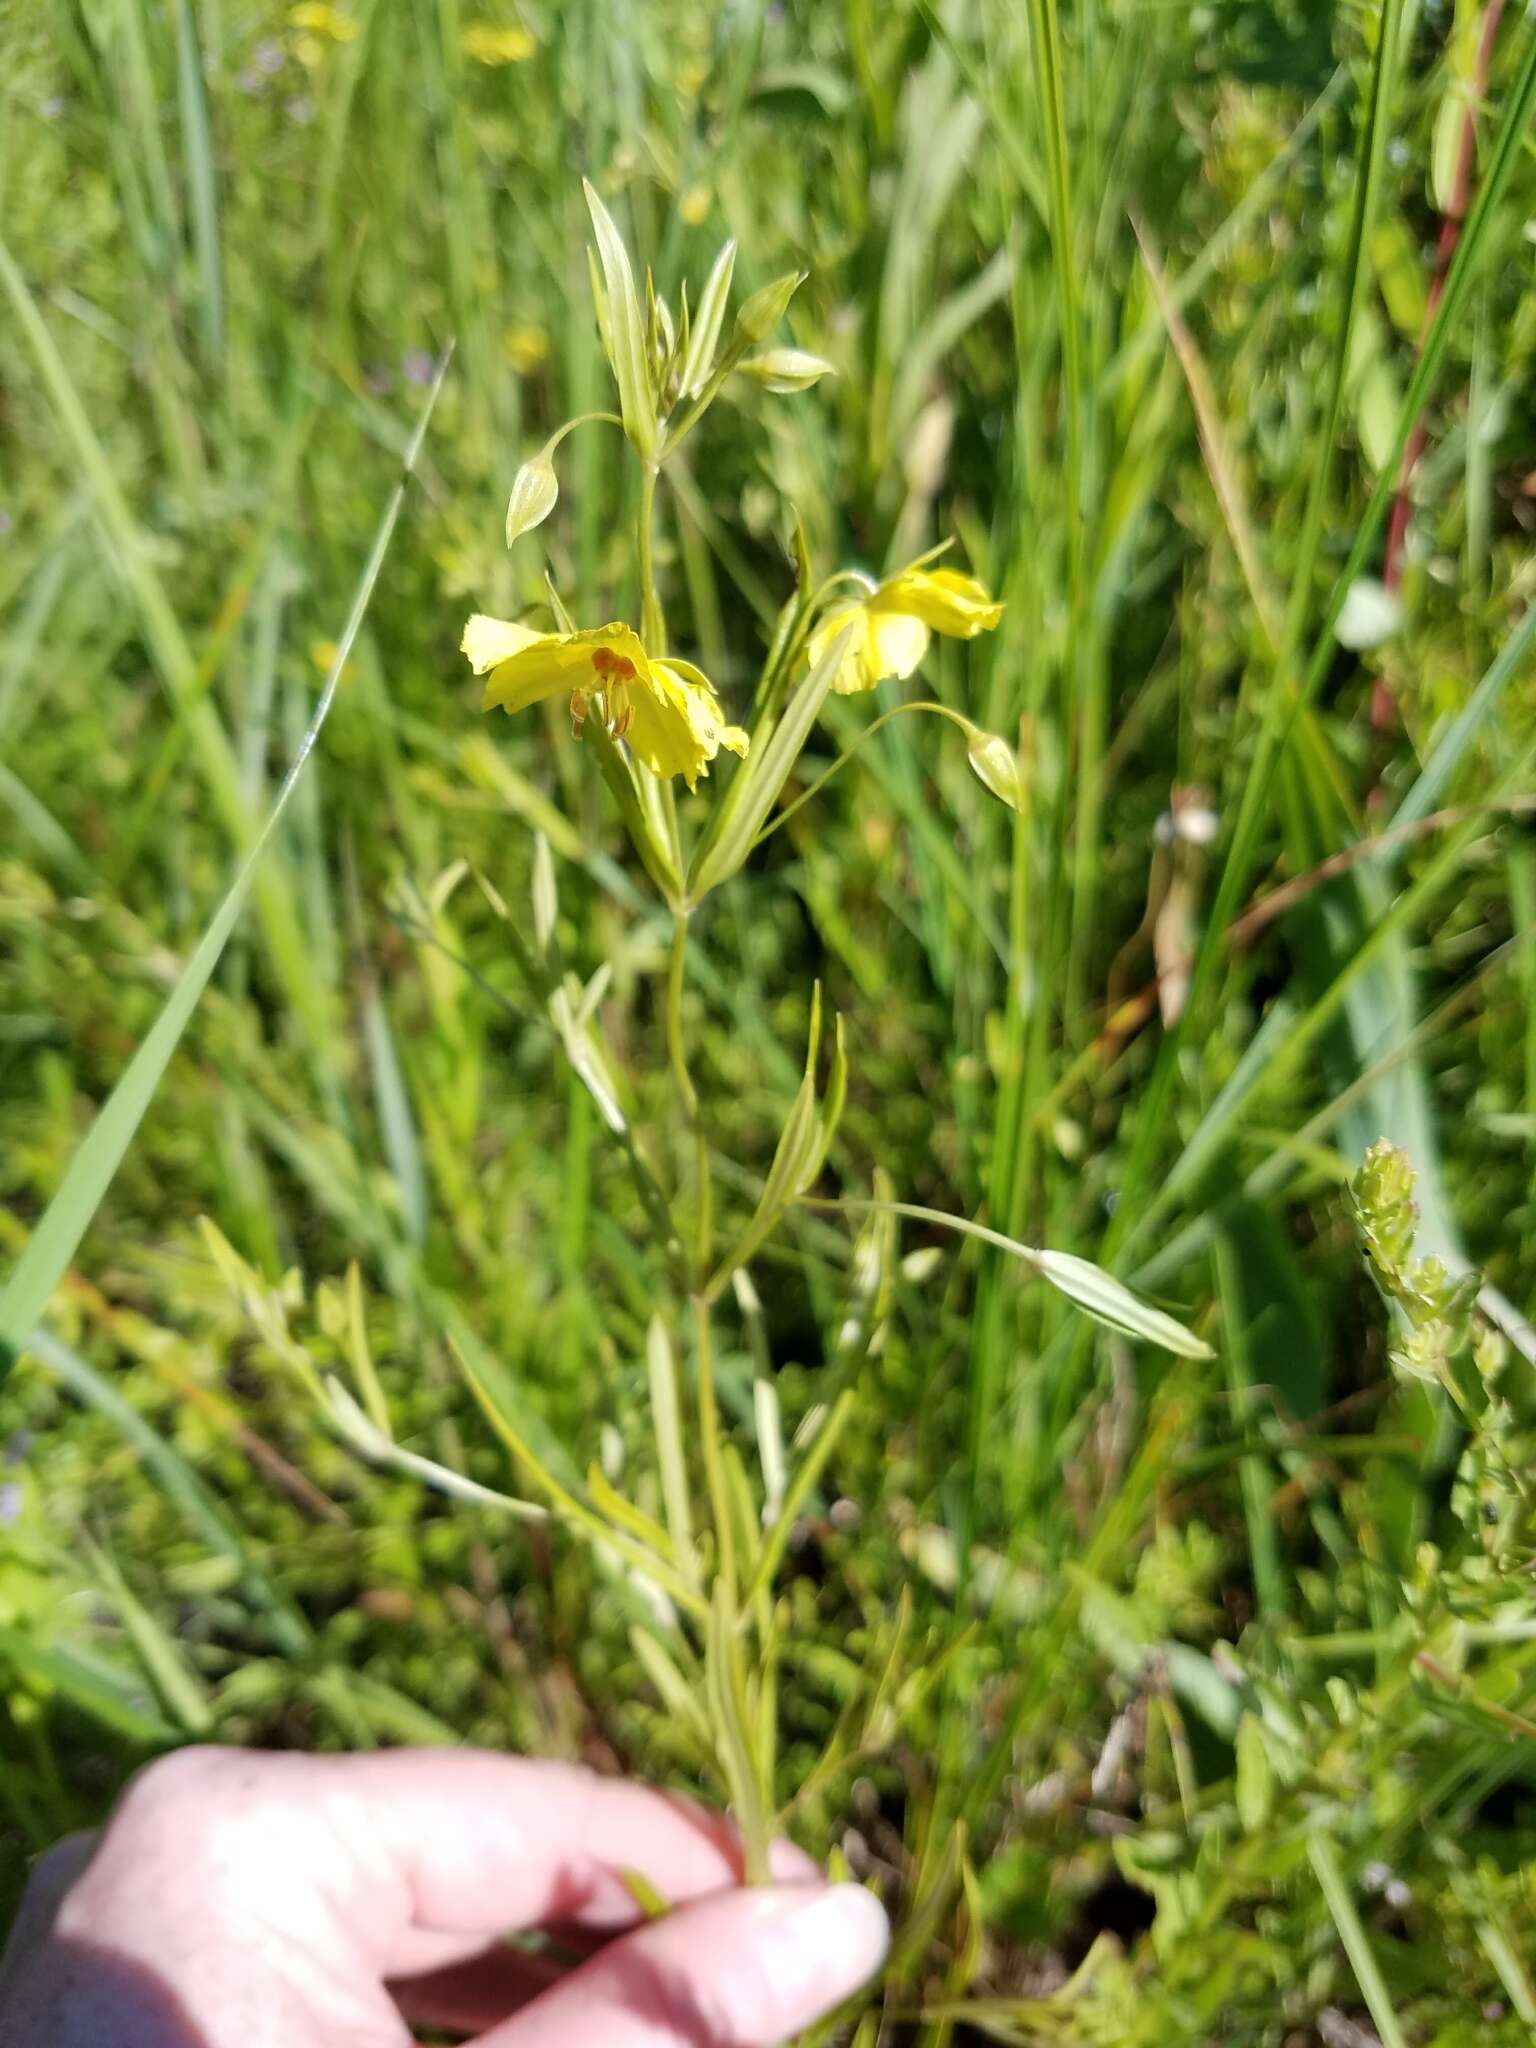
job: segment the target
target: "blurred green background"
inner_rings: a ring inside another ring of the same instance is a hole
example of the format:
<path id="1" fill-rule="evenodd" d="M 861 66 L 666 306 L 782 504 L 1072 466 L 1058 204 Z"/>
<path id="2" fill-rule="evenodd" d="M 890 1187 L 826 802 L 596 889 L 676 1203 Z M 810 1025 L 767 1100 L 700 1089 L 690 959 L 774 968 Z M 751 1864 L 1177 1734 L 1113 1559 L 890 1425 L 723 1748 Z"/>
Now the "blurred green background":
<path id="1" fill-rule="evenodd" d="M 485 722 L 456 646 L 465 611 L 536 607 L 547 566 L 578 619 L 636 616 L 627 473 L 597 429 L 565 443 L 555 516 L 509 555 L 500 524 L 516 465 L 570 414 L 612 403 L 588 292 L 586 174 L 671 302 L 737 237 L 736 293 L 805 269 L 783 335 L 839 371 L 799 398 L 730 388 L 670 478 L 659 559 L 675 634 L 741 710 L 788 592 L 791 506 L 819 569 L 895 567 L 948 535 L 1009 609 L 987 642 L 937 645 L 918 687 L 1020 742 L 1030 800 L 1016 820 L 973 782 L 955 735 L 924 719 L 890 726 L 709 905 L 688 996 L 721 1184 L 749 1209 L 795 1086 L 814 976 L 849 1022 L 851 1096 L 826 1191 L 893 1192 L 1104 1263 L 1194 1324 L 1217 1356 L 1187 1365 L 1112 1338 L 971 1243 L 877 1233 L 872 1294 L 843 1226 L 807 1213 L 758 1263 L 763 1313 L 723 1332 L 722 1402 L 749 1444 L 754 1364 L 798 1423 L 865 1287 L 858 1408 L 793 1549 L 796 1686 L 782 1700 L 787 1785 L 810 1770 L 907 1592 L 902 1680 L 955 1649 L 883 1754 L 815 1789 L 802 1831 L 915 1915 L 880 2039 L 946 2041 L 945 1996 L 972 2001 L 957 2038 L 1098 2043 L 1524 2043 L 1535 2029 L 1530 1309 L 1536 1139 L 1536 858 L 1524 819 L 1536 744 L 1527 638 L 1536 494 L 1533 23 L 1497 2 L 578 0 L 482 15 L 458 0 L 16 0 L 0 30 L 0 1272 L 11 1266 L 212 912 L 303 731 L 437 358 L 457 351 L 336 709 L 246 915 L 42 1327 L 0 1393 L 0 1909 L 38 1846 L 98 1817 L 133 1766 L 187 1736 L 319 1747 L 465 1739 L 687 1779 L 692 1765 L 634 1656 L 609 1581 L 580 1550 L 361 1462 L 305 1396 L 292 1351 L 355 1366 L 362 1332 L 400 1443 L 492 1485 L 506 1465 L 454 1362 L 467 1346 L 574 1470 L 649 1458 L 643 1332 L 666 1287 L 624 1167 L 511 959 L 484 881 L 524 920 L 537 830 L 555 852 L 562 948 L 583 975 L 611 967 L 602 1021 L 674 1163 L 655 985 L 669 935 L 562 714 Z M 1493 1394 L 1405 1377 L 1361 1257 L 1346 1184 L 1378 1135 L 1404 1146 L 1418 1175 L 1420 1247 L 1481 1271 L 1510 1355 Z M 802 766 L 806 784 L 870 718 L 867 701 L 835 704 Z M 199 1217 L 260 1277 L 231 1285 Z M 963 1819 L 978 1882 L 943 1863 Z M 1424 436 L 1394 520 L 1402 442 Z"/>

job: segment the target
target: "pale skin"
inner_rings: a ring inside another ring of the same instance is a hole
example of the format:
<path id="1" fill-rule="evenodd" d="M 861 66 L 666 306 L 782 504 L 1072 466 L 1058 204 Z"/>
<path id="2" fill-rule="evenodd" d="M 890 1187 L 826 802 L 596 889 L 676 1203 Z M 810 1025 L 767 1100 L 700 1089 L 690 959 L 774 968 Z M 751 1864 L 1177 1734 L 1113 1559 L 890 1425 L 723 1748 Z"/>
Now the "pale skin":
<path id="1" fill-rule="evenodd" d="M 844 2001 L 878 1969 L 888 1937 L 881 1907 L 858 1886 L 829 1884 L 817 1866 L 786 1843 L 775 1846 L 772 1884 L 744 1888 L 734 1835 L 717 1817 L 651 1789 L 566 1766 L 462 1751 L 399 1751 L 336 1759 L 208 1749 L 184 1751 L 141 1772 L 100 1834 L 66 1841 L 38 1864 L 0 1970 L 0 2048 L 408 2048 L 418 2028 L 442 2028 L 483 2048 L 774 2048 Z M 673 1909 L 647 1920 L 620 1873 L 638 1873 Z M 556 1946 L 539 1954 L 506 1938 L 543 1929 Z"/>

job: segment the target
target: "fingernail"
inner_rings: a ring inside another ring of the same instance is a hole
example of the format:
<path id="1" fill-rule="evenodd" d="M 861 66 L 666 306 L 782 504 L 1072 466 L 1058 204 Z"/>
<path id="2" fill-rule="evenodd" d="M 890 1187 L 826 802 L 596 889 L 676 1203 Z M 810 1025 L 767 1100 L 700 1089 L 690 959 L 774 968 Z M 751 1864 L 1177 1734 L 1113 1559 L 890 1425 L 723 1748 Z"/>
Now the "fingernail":
<path id="1" fill-rule="evenodd" d="M 774 1979 L 781 1998 L 799 2010 L 787 2015 L 797 2028 L 848 1998 L 875 1974 L 889 1947 L 889 1925 L 883 1908 L 873 1895 L 856 1884 L 838 1884 L 764 1894 L 765 1918 L 772 1918 L 777 1971 Z"/>

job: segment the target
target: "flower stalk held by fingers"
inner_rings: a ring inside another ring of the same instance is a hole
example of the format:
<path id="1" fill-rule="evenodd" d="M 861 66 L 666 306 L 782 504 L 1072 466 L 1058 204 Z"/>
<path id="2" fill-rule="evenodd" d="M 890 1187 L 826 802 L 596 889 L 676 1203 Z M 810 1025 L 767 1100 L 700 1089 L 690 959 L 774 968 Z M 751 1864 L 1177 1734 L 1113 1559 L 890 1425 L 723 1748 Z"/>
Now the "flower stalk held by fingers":
<path id="1" fill-rule="evenodd" d="M 929 570 L 913 565 L 855 598 L 839 602 L 829 609 L 807 643 L 806 658 L 813 667 L 846 630 L 850 636 L 832 683 L 833 691 L 846 695 L 868 691 L 888 677 L 910 677 L 926 653 L 932 633 L 968 640 L 999 625 L 1004 609 L 977 580 L 953 570 Z"/>
<path id="2" fill-rule="evenodd" d="M 695 665 L 674 657 L 648 654 L 639 636 L 622 622 L 574 632 L 547 633 L 477 613 L 466 624 L 461 647 L 476 674 L 487 676 L 482 707 L 514 713 L 561 694 L 569 696 L 573 730 L 579 736 L 587 716 L 594 711 L 614 739 L 626 739 L 635 756 L 660 777 L 683 776 L 691 791 L 721 748 L 745 756 L 749 737 L 742 728 L 728 724 L 713 685 Z"/>

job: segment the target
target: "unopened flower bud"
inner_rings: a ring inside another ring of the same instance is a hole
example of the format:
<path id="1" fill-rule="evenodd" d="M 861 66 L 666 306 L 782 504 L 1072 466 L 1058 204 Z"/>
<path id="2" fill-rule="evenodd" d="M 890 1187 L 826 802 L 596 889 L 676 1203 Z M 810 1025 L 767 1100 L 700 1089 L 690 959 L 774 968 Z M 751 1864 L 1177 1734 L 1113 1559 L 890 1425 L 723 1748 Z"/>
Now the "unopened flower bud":
<path id="1" fill-rule="evenodd" d="M 782 319 L 795 292 L 803 280 L 805 273 L 793 272 L 784 275 L 749 296 L 738 312 L 736 326 L 737 334 L 750 344 L 762 341 L 772 333 Z"/>
<path id="2" fill-rule="evenodd" d="M 740 371 L 773 393 L 788 394 L 807 390 L 825 375 L 835 374 L 834 366 L 816 355 L 794 348 L 777 348 L 747 359 L 738 366 Z"/>
<path id="3" fill-rule="evenodd" d="M 970 766 L 986 788 L 1013 810 L 1022 811 L 1024 807 L 1024 790 L 1017 751 L 998 735 L 973 727 L 969 730 L 967 750 Z"/>
<path id="4" fill-rule="evenodd" d="M 551 512 L 558 498 L 558 483 L 555 471 L 547 455 L 542 453 L 523 464 L 516 474 L 509 499 L 506 517 L 505 537 L 508 548 L 522 534 L 539 525 Z"/>

